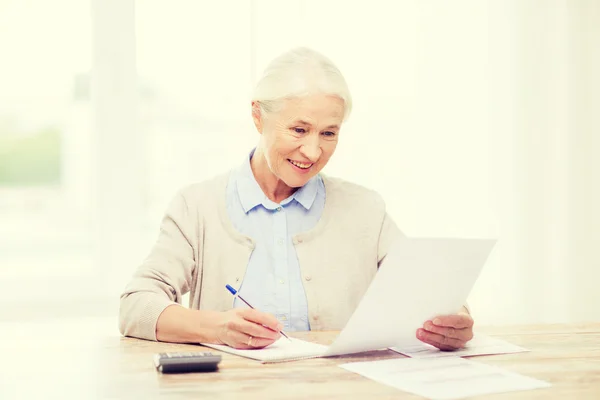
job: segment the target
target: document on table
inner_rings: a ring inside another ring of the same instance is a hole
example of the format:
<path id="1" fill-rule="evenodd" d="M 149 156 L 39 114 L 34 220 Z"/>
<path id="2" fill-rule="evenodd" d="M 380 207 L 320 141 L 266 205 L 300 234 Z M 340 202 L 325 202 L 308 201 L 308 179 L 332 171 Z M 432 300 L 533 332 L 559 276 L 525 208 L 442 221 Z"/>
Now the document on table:
<path id="1" fill-rule="evenodd" d="M 238 350 L 225 346 L 205 345 L 219 350 L 267 362 L 285 361 L 302 358 L 343 355 L 387 348 L 400 345 L 405 346 L 420 343 L 415 337 L 416 331 L 427 320 L 439 315 L 455 314 L 465 302 L 494 245 L 496 240 L 474 239 L 401 238 L 392 244 L 386 257 L 353 314 L 344 328 L 330 346 L 320 346 L 297 340 L 291 342 L 283 338 L 267 348 L 258 350 Z"/>
<path id="2" fill-rule="evenodd" d="M 448 400 L 487 394 L 544 388 L 550 387 L 550 383 L 531 378 L 496 367 L 456 357 L 448 358 L 420 359 L 409 358 L 350 363 L 339 365 L 344 369 L 361 375 L 378 382 L 408 392 L 434 400 Z"/>
<path id="3" fill-rule="evenodd" d="M 413 358 L 427 358 L 450 357 L 463 357 L 504 354 L 526 352 L 529 350 L 519 346 L 512 344 L 501 339 L 490 337 L 476 332 L 473 339 L 467 343 L 465 348 L 453 351 L 442 351 L 428 344 L 422 343 L 409 346 L 395 347 L 389 349 Z"/>

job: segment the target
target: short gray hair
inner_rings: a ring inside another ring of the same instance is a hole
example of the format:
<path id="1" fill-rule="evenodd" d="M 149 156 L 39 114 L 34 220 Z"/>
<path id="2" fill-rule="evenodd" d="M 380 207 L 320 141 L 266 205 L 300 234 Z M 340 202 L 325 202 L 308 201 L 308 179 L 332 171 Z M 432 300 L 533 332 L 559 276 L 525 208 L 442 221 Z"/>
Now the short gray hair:
<path id="1" fill-rule="evenodd" d="M 258 102 L 263 112 L 268 113 L 274 111 L 280 101 L 285 99 L 299 97 L 315 93 L 322 93 L 336 96 L 344 101 L 344 121 L 348 116 L 352 108 L 352 101 L 349 89 L 342 74 L 332 61 L 317 51 L 304 47 L 298 47 L 280 55 L 270 62 L 254 89 L 252 100 Z"/>

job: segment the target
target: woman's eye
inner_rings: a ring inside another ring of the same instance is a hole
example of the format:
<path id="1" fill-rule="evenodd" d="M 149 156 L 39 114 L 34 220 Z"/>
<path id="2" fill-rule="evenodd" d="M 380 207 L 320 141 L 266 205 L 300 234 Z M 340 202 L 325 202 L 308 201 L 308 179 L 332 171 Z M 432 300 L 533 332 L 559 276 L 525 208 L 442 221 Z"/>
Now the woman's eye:
<path id="1" fill-rule="evenodd" d="M 335 133 L 330 131 L 327 131 L 322 133 L 326 136 L 332 137 L 335 136 Z"/>
<path id="2" fill-rule="evenodd" d="M 305 129 L 301 128 L 294 128 L 294 131 L 297 133 L 304 133 L 306 132 Z"/>

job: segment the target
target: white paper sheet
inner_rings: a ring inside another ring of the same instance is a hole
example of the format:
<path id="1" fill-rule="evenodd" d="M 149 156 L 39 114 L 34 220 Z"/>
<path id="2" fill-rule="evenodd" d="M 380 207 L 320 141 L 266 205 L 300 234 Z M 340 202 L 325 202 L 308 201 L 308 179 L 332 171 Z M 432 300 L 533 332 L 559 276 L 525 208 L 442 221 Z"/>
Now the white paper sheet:
<path id="1" fill-rule="evenodd" d="M 326 355 L 339 355 L 386 348 L 400 345 L 413 345 L 421 342 L 416 338 L 416 331 L 427 320 L 439 315 L 456 314 L 464 304 L 496 241 L 492 240 L 475 239 L 404 238 L 393 243 L 384 261 L 360 303 L 345 327 L 327 351 Z"/>
<path id="2" fill-rule="evenodd" d="M 464 303 L 494 245 L 496 240 L 468 239 L 402 238 L 392 244 L 385 259 L 351 318 L 334 342 L 328 347 L 296 340 L 294 344 L 280 340 L 266 349 L 241 351 L 222 346 L 205 345 L 230 353 L 267 362 L 271 362 L 313 357 L 342 355 L 389 348 L 402 343 L 402 347 L 420 343 L 415 337 L 417 329 L 427 320 L 436 316 L 456 313 Z"/>
<path id="3" fill-rule="evenodd" d="M 427 358 L 450 357 L 463 357 L 504 354 L 526 352 L 530 350 L 510 343 L 501 339 L 490 337 L 476 332 L 473 339 L 467 343 L 465 348 L 453 351 L 441 351 L 433 346 L 422 343 L 410 346 L 394 347 L 389 349 L 413 358 Z"/>
<path id="4" fill-rule="evenodd" d="M 448 400 L 487 394 L 543 388 L 551 387 L 549 383 L 491 366 L 457 357 L 447 358 L 412 359 L 408 358 L 342 364 L 340 367 L 381 383 L 427 398 L 437 400 Z"/>

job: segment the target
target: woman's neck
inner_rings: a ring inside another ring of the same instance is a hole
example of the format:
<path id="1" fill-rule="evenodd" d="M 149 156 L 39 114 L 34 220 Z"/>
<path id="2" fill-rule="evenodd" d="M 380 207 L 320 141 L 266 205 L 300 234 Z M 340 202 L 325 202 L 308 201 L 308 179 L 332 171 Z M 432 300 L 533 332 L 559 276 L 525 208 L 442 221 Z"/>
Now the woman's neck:
<path id="1" fill-rule="evenodd" d="M 276 203 L 279 203 L 293 194 L 298 189 L 290 187 L 283 181 L 273 174 L 268 165 L 263 152 L 257 147 L 250 161 L 251 169 L 257 182 L 266 196 L 272 201 Z"/>

